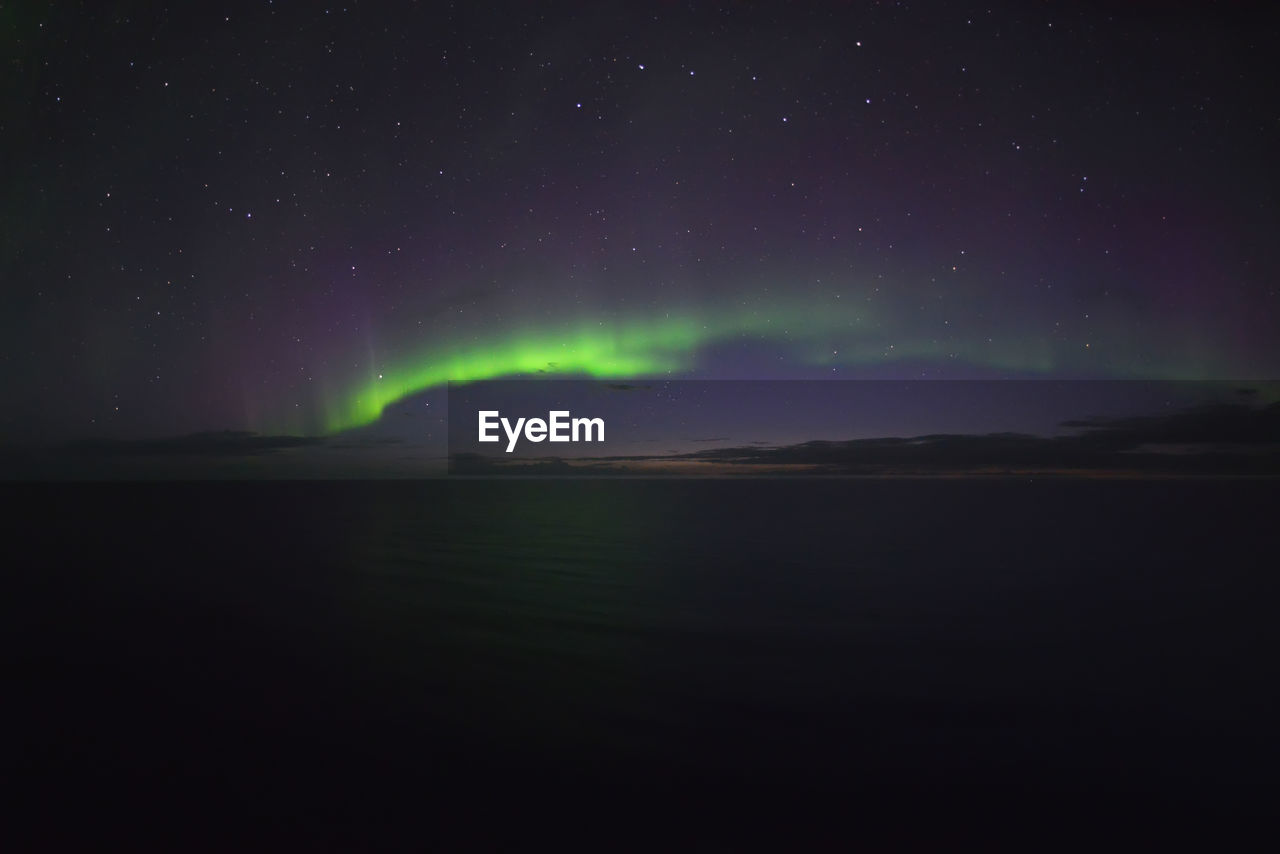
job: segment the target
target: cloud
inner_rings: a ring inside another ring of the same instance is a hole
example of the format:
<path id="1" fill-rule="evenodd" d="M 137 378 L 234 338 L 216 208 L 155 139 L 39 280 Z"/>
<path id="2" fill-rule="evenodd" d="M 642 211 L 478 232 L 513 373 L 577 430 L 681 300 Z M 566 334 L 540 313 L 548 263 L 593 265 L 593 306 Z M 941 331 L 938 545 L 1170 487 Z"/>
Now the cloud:
<path id="1" fill-rule="evenodd" d="M 1194 408 L 1164 415 L 1114 419 L 1080 419 L 1062 423 L 1078 432 L 1054 437 L 1013 433 L 955 434 L 807 442 L 775 447 L 752 444 L 661 455 L 631 455 L 564 460 L 528 459 L 492 466 L 479 457 L 469 462 L 471 473 L 482 473 L 483 466 L 519 474 L 557 473 L 668 472 L 747 473 L 757 471 L 876 475 L 1040 472 L 1091 474 L 1116 473 L 1175 475 L 1255 474 L 1280 475 L 1280 403 L 1264 407 L 1229 404 Z"/>
<path id="2" fill-rule="evenodd" d="M 324 444 L 325 449 L 337 451 L 348 450 L 367 450 L 383 448 L 388 446 L 404 444 L 405 439 L 397 437 L 371 437 L 367 438 L 348 438 L 343 441 L 331 441 Z"/>
<path id="3" fill-rule="evenodd" d="M 1280 402 L 1261 407 L 1255 407 L 1242 404 L 1215 404 L 1200 406 L 1164 415 L 1134 417 L 1118 419 L 1082 419 L 1063 422 L 1062 426 L 1083 430 L 1082 441 L 1095 447 L 1126 448 L 1155 444 L 1252 444 L 1280 442 Z"/>
<path id="4" fill-rule="evenodd" d="M 222 431 L 191 434 L 182 436 L 140 440 L 108 440 L 96 439 L 75 441 L 62 446 L 61 451 L 80 458 L 157 457 L 215 457 L 256 456 L 293 448 L 323 444 L 324 440 L 320 438 L 280 435 L 268 436 L 239 431 Z"/>

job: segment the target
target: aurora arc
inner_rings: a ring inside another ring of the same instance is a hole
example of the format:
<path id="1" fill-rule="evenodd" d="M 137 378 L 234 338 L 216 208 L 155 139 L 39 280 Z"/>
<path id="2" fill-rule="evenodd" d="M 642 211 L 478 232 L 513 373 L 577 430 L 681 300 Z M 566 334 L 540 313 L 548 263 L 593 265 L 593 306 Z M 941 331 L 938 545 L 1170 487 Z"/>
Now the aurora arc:
<path id="1" fill-rule="evenodd" d="M 466 343 L 444 342 L 374 371 L 338 395 L 326 395 L 321 414 L 324 434 L 333 434 L 375 423 L 387 407 L 413 395 L 453 382 L 469 382 L 520 376 L 579 376 L 600 379 L 638 379 L 696 371 L 700 351 L 717 344 L 734 341 L 764 341 L 785 349 L 809 367 L 844 366 L 920 360 L 938 363 L 953 361 L 1001 370 L 1042 375 L 1068 368 L 1088 369 L 1088 363 L 1047 337 L 1030 334 L 1002 338 L 937 337 L 916 329 L 913 335 L 891 316 L 881 316 L 865 303 L 855 313 L 837 305 L 818 309 L 811 303 L 767 306 L 744 301 L 734 310 L 707 315 L 689 311 L 620 320 L 580 319 L 571 322 L 479 335 Z M 1150 360 L 1112 346 L 1107 374 L 1116 378 L 1205 378 L 1209 375 L 1207 354 L 1201 353 L 1154 371 Z"/>
<path id="2" fill-rule="evenodd" d="M 541 375 L 583 376 L 598 379 L 643 378 L 694 370 L 700 349 L 731 340 L 762 340 L 799 348 L 807 364 L 823 364 L 880 361 L 887 356 L 873 312 L 816 312 L 809 306 L 802 309 L 754 309 L 745 307 L 709 318 L 690 312 L 619 321 L 586 320 L 495 335 L 460 346 L 443 346 L 377 372 L 344 396 L 324 402 L 324 432 L 332 434 L 377 422 L 387 407 L 407 397 L 452 382 L 468 382 L 507 377 Z M 942 357 L 956 345 L 930 341 L 893 344 L 890 358 Z M 1012 366 L 1026 364 L 1028 353 L 1021 347 L 1019 352 L 989 353 L 984 361 Z M 1048 368 L 1047 352 L 1032 357 L 1037 367 Z M 865 339 L 862 345 L 850 345 L 850 336 Z"/>

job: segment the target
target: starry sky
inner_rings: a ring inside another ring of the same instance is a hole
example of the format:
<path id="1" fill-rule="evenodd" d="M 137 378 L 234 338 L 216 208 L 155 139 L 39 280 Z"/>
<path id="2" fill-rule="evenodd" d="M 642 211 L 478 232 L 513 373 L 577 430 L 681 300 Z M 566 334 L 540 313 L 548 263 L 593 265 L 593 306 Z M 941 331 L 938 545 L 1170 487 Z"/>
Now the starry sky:
<path id="1" fill-rule="evenodd" d="M 614 378 L 1015 378 L 1270 379 L 1280 373 L 1277 301 L 1280 125 L 1271 23 L 1239 9 L 1172 10 L 1158 3 L 518 3 L 512 4 L 259 2 L 214 4 L 16 2 L 1 5 L 0 146 L 6 179 L 0 200 L 2 440 L 140 439 L 219 430 L 316 437 L 363 427 L 448 381 L 536 374 Z"/>

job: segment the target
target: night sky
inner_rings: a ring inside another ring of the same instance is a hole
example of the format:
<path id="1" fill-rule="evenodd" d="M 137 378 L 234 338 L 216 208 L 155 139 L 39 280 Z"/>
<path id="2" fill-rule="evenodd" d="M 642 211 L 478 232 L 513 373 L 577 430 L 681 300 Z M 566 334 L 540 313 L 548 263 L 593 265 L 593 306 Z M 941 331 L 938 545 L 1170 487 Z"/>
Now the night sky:
<path id="1" fill-rule="evenodd" d="M 316 437 L 372 423 L 384 407 L 456 380 L 538 373 L 607 377 L 1274 378 L 1280 371 L 1276 152 L 1280 150 L 1273 26 L 1240 10 L 1173 11 L 1158 3 L 549 4 L 267 3 L 6 3 L 0 9 L 4 61 L 0 148 L 6 175 L 0 213 L 2 440 L 137 439 L 223 429 Z"/>

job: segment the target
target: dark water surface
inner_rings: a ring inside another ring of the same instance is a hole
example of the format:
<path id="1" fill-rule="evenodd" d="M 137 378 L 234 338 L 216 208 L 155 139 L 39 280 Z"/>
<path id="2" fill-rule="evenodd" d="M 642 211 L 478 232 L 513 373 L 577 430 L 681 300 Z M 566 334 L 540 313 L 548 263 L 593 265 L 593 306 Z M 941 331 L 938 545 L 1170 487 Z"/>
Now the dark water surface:
<path id="1" fill-rule="evenodd" d="M 664 844 L 827 839 L 850 845 L 872 833 L 934 842 L 1027 828 L 1041 843 L 1085 830 L 1147 838 L 1197 831 L 1224 834 L 1275 811 L 1277 629 L 1276 482 L 745 480 L 234 483 L 5 486 L 6 765 L 26 841 L 173 832 L 190 847 L 242 831 L 251 840 L 307 838 L 347 849 L 408 834 L 428 845 L 446 833 L 583 836 L 607 849 L 670 832 Z"/>

